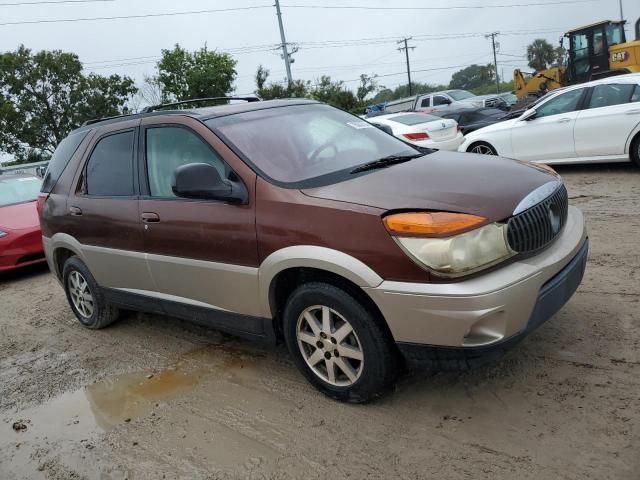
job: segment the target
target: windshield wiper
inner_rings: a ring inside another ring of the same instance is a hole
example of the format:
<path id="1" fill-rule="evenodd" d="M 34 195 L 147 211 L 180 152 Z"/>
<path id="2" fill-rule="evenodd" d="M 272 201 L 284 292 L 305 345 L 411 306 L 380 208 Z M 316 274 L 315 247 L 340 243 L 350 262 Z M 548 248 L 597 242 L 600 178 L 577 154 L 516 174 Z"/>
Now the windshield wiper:
<path id="1" fill-rule="evenodd" d="M 423 152 L 418 154 L 402 155 L 391 155 L 359 166 L 351 170 L 350 173 L 353 174 L 376 169 L 386 168 L 393 165 L 406 162 L 416 158 L 424 156 Z"/>

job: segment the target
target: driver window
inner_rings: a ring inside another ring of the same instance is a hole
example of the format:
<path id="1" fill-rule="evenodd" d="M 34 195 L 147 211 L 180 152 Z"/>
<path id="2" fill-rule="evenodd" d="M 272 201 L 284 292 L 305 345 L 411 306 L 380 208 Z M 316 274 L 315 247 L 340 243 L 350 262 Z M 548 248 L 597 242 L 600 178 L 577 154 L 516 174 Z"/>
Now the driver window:
<path id="1" fill-rule="evenodd" d="M 435 96 L 434 99 L 434 106 L 444 105 L 448 104 L 446 97 L 440 96 Z"/>
<path id="2" fill-rule="evenodd" d="M 554 115 L 563 114 L 575 111 L 578 109 L 578 105 L 584 91 L 584 87 L 579 89 L 573 90 L 562 94 L 550 100 L 536 109 L 536 118 L 540 118 Z"/>
<path id="3" fill-rule="evenodd" d="M 151 196 L 167 198 L 176 197 L 172 190 L 171 186 L 174 173 L 177 167 L 192 163 L 206 163 L 215 167 L 222 178 L 228 178 L 229 168 L 217 154 L 212 150 L 210 146 L 197 135 L 188 129 L 179 127 L 160 127 L 156 128 L 147 128 L 146 133 L 146 158 L 149 186 Z"/>
<path id="4" fill-rule="evenodd" d="M 588 42 L 588 38 L 586 34 L 578 34 L 573 37 L 572 54 L 573 52 L 575 60 L 577 60 L 588 57 L 589 53 L 588 49 L 589 47 Z"/>

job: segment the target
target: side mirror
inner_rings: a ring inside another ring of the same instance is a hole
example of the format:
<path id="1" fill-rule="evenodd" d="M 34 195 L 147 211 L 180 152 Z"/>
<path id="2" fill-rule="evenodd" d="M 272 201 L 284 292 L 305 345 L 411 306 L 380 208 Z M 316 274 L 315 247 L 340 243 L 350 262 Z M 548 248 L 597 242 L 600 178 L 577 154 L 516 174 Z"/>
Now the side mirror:
<path id="1" fill-rule="evenodd" d="M 521 121 L 528 121 L 532 120 L 536 117 L 537 113 L 535 109 L 532 108 L 525 111 L 520 118 Z"/>
<path id="2" fill-rule="evenodd" d="M 388 134 L 393 136 L 393 132 L 391 127 L 389 125 L 381 124 L 373 124 L 379 129 L 383 131 Z"/>
<path id="3" fill-rule="evenodd" d="M 452 103 L 452 101 L 450 99 L 446 98 L 444 100 L 444 104 L 449 105 L 453 104 Z"/>
<path id="4" fill-rule="evenodd" d="M 248 194 L 244 185 L 240 182 L 222 179 L 217 169 L 210 164 L 202 163 L 191 163 L 179 167 L 175 170 L 172 183 L 172 190 L 176 196 L 184 198 L 199 199 L 220 200 L 235 203 L 246 203 L 248 200 Z"/>

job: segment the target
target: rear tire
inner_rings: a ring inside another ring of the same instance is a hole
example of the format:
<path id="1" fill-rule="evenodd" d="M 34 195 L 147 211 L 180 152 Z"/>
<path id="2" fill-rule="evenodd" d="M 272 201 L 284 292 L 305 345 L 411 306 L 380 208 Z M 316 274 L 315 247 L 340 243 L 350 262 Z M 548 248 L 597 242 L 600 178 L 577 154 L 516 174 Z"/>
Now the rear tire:
<path id="1" fill-rule="evenodd" d="M 493 146 L 486 142 L 476 142 L 469 146 L 467 150 L 468 153 L 472 153 L 486 155 L 497 155 L 497 151 Z"/>
<path id="2" fill-rule="evenodd" d="M 334 399 L 355 403 L 363 403 L 381 395 L 392 385 L 398 370 L 398 356 L 393 343 L 373 313 L 347 292 L 329 284 L 318 282 L 310 282 L 300 286 L 289 296 L 284 313 L 284 334 L 287 346 L 295 363 L 309 382 L 326 395 Z"/>
<path id="3" fill-rule="evenodd" d="M 74 313 L 82 325 L 90 329 L 102 329 L 117 320 L 120 311 L 106 300 L 102 291 L 87 267 L 77 256 L 72 256 L 64 264 L 62 280 L 68 301 Z"/>
<path id="4" fill-rule="evenodd" d="M 632 162 L 633 163 L 634 163 L 636 167 L 640 167 L 640 134 L 638 134 L 631 144 L 630 158 Z"/>

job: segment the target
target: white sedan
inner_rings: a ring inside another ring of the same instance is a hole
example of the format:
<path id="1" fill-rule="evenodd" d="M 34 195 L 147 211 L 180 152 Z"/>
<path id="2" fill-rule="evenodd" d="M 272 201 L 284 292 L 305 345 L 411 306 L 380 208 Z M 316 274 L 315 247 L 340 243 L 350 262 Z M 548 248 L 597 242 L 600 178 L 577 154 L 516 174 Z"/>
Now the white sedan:
<path id="1" fill-rule="evenodd" d="M 523 160 L 552 164 L 592 162 L 626 162 L 631 160 L 640 166 L 640 74 L 627 74 L 603 79 L 569 87 L 550 93 L 516 119 L 509 120 L 480 129 L 467 135 L 458 151 L 494 155 Z"/>
<path id="2" fill-rule="evenodd" d="M 459 131 L 457 121 L 450 119 L 444 119 L 427 114 L 407 112 L 376 116 L 366 120 L 377 126 L 390 128 L 392 134 L 406 142 L 422 147 L 444 150 L 456 151 L 463 141 L 463 134 Z"/>

